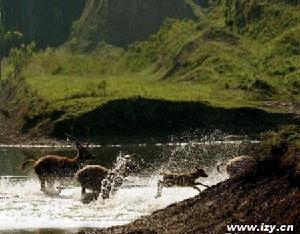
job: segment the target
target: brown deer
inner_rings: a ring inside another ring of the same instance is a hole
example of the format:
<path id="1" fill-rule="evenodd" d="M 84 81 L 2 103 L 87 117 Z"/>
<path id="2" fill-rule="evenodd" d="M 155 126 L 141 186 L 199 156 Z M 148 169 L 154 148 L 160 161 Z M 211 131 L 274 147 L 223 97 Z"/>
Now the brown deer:
<path id="1" fill-rule="evenodd" d="M 93 200 L 97 200 L 98 197 L 101 191 L 102 185 L 102 181 L 106 178 L 109 173 L 109 169 L 99 165 L 88 165 L 82 168 L 83 169 L 78 170 L 75 176 L 76 180 L 80 183 L 81 187 L 81 196 L 83 203 L 87 203 Z M 90 194 L 86 193 L 86 189 L 88 189 L 92 191 L 92 193 Z"/>
<path id="2" fill-rule="evenodd" d="M 210 187 L 206 185 L 195 181 L 200 177 L 208 177 L 208 176 L 205 171 L 201 168 L 197 168 L 193 171 L 188 173 L 170 173 L 170 172 L 162 174 L 163 175 L 163 179 L 158 181 L 158 188 L 156 198 L 160 197 L 162 192 L 162 188 L 165 187 L 170 187 L 174 186 L 183 187 L 191 187 L 195 189 L 200 192 L 202 191 L 197 187 L 197 185 L 201 185 L 207 188 Z"/>
<path id="3" fill-rule="evenodd" d="M 255 158 L 250 156 L 244 155 L 230 159 L 227 163 L 221 163 L 217 165 L 217 169 L 220 173 L 220 168 L 221 166 L 225 166 L 225 169 L 230 178 L 231 177 L 232 177 L 244 174 L 246 174 L 250 173 L 254 171 L 257 163 L 256 162 Z"/>
<path id="4" fill-rule="evenodd" d="M 41 184 L 41 190 L 45 193 L 49 193 L 50 191 L 46 189 L 46 181 L 49 188 L 53 190 L 53 185 L 56 180 L 60 181 L 67 180 L 74 178 L 75 174 L 79 169 L 83 167 L 88 160 L 95 159 L 95 156 L 87 150 L 87 148 L 76 142 L 76 146 L 78 153 L 76 157 L 72 158 L 65 157 L 54 155 L 48 155 L 42 157 L 36 161 L 31 159 L 23 163 L 20 167 L 24 171 L 28 163 L 34 162 L 34 168 L 35 172 L 38 176 Z"/>
<path id="5" fill-rule="evenodd" d="M 131 173 L 136 172 L 137 166 L 133 162 L 130 157 L 130 155 L 125 155 L 124 157 L 120 157 L 116 166 L 116 167 L 111 170 L 105 167 L 98 165 L 88 165 L 77 171 L 75 176 L 76 180 L 80 183 L 82 188 L 81 192 L 82 200 L 83 202 L 87 203 L 92 200 L 96 200 L 101 192 L 103 199 L 109 198 L 110 193 L 116 191 L 122 184 L 125 178 Z M 92 190 L 92 194 L 86 194 L 86 189 Z"/>

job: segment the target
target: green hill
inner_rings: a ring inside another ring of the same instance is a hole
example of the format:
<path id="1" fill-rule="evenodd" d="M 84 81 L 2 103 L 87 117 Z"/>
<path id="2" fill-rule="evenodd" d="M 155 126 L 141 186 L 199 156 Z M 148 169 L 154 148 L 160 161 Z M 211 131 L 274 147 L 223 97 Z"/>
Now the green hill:
<path id="1" fill-rule="evenodd" d="M 26 126 L 25 130 L 36 129 L 45 129 L 51 133 L 58 126 L 71 126 L 74 120 L 100 109 L 115 100 L 150 99 L 177 102 L 189 102 L 206 103 L 212 107 L 229 108 L 251 107 L 267 109 L 271 111 L 293 111 L 275 104 L 270 106 L 269 103 L 281 103 L 300 102 L 300 5 L 298 1 L 286 1 L 282 0 L 262 1 L 228 0 L 210 1 L 210 6 L 200 7 L 199 1 L 179 1 L 171 6 L 155 8 L 163 1 L 148 0 L 143 2 L 149 5 L 141 15 L 130 12 L 141 8 L 140 1 L 132 1 L 124 7 L 124 1 L 118 1 L 114 6 L 104 0 L 100 1 L 89 1 L 80 20 L 74 26 L 72 35 L 65 48 L 55 49 L 48 49 L 33 56 L 15 79 L 23 79 L 27 92 L 19 92 L 19 99 L 31 100 L 32 104 L 28 105 L 22 125 Z M 173 16 L 180 19 L 166 19 L 158 32 L 146 38 L 167 16 Z M 162 15 L 158 20 L 144 19 L 150 11 Z M 148 40 L 133 43 L 122 49 L 108 44 L 124 46 L 133 41 L 147 39 Z M 141 34 L 141 21 L 147 29 Z M 111 122 L 117 122 L 116 116 L 110 116 Z M 1 105 L 11 108 L 12 104 L 6 103 Z M 6 67 L 7 72 L 12 69 L 11 64 Z M 93 123 L 86 122 L 87 126 L 93 127 Z M 169 9 L 162 14 L 160 9 Z M 103 10 L 109 15 L 104 17 Z M 132 19 L 140 19 L 134 23 Z M 153 26 L 150 31 L 148 24 Z M 106 127 L 101 125 L 98 130 Z M 171 12 L 176 15 L 167 15 Z M 91 51 L 85 53 L 79 51 Z"/>

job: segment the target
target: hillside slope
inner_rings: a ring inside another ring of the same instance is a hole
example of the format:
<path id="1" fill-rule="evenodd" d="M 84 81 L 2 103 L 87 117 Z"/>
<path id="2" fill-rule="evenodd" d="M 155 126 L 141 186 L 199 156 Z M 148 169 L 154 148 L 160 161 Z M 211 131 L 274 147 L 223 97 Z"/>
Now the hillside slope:
<path id="1" fill-rule="evenodd" d="M 27 109 L 23 123 L 23 131 L 44 131 L 50 134 L 61 131 L 57 130 L 59 125 L 63 130 L 71 129 L 73 124 L 84 123 L 86 129 L 93 129 L 97 132 L 109 132 L 112 125 L 119 126 L 118 122 L 123 123 L 122 116 L 132 116 L 131 120 L 124 123 L 136 123 L 135 108 L 125 110 L 115 103 L 132 105 L 137 100 L 147 103 L 154 99 L 159 103 L 177 107 L 167 115 L 171 123 L 178 123 L 176 113 L 180 113 L 181 104 L 186 103 L 188 110 L 191 103 L 198 103 L 197 111 L 191 116 L 196 116 L 202 111 L 203 103 L 208 104 L 207 113 L 211 113 L 217 107 L 222 109 L 246 107 L 251 108 L 258 108 L 274 112 L 291 113 L 288 121 L 296 121 L 292 113 L 297 113 L 300 100 L 300 19 L 300 5 L 296 2 L 274 0 L 270 1 L 245 1 L 241 0 L 229 1 L 210 1 L 214 4 L 202 11 L 201 19 L 166 19 L 159 31 L 144 41 L 131 44 L 125 49 L 118 48 L 103 42 L 99 43 L 102 33 L 98 27 L 103 26 L 101 19 L 104 15 L 93 11 L 92 15 L 83 14 L 77 26 L 78 31 L 84 24 L 88 29 L 77 35 L 75 30 L 70 43 L 75 40 L 76 54 L 70 48 L 48 49 L 33 56 L 26 64 L 16 79 L 24 80 L 27 92 L 31 93 L 31 100 L 40 100 Z M 156 130 L 164 115 L 159 116 L 154 107 L 152 112 L 142 113 L 149 122 L 144 125 Z M 264 121 L 269 123 L 268 127 L 276 127 L 286 116 L 270 124 L 275 119 L 271 113 Z M 106 116 L 103 125 L 88 120 L 92 115 L 95 120 L 95 113 Z M 198 128 L 215 128 L 218 124 L 205 125 L 205 119 L 198 119 Z M 194 15 L 199 6 L 195 7 L 195 2 L 188 4 Z M 94 48 L 91 53 L 78 53 L 80 49 Z M 102 9 L 98 2 L 90 1 L 94 9 Z M 90 37 L 89 28 L 94 28 L 98 36 Z M 136 9 L 134 5 L 123 12 L 128 16 L 130 10 Z M 112 108 L 121 112 L 111 116 Z M 4 101 L 4 108 L 10 110 L 10 105 Z M 134 30 L 124 33 L 130 38 Z M 117 34 L 120 32 L 112 27 L 110 31 Z M 284 19 L 285 24 L 278 22 L 278 18 Z M 249 125 L 244 129 L 258 129 Z M 157 120 L 155 126 L 151 125 L 153 119 Z M 185 8 L 176 7 L 179 13 Z M 8 64 L 6 70 L 10 70 L 12 65 Z M 226 126 L 227 116 L 222 123 Z M 148 132 L 146 127 L 142 132 Z M 188 120 L 194 122 L 193 117 Z"/>

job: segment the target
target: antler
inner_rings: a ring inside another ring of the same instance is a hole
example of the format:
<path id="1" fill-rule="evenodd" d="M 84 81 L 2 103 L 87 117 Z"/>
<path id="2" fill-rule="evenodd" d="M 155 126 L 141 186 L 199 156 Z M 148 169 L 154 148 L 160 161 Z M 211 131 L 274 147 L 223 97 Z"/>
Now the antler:
<path id="1" fill-rule="evenodd" d="M 69 134 L 65 134 L 66 137 L 72 141 L 76 142 L 77 144 L 79 142 L 78 139 L 77 139 L 71 135 Z"/>
<path id="2" fill-rule="evenodd" d="M 69 134 L 65 134 L 68 138 L 69 139 L 77 145 L 75 146 L 82 147 L 80 148 L 84 147 L 79 143 L 79 140 L 74 137 L 73 136 Z"/>
<path id="3" fill-rule="evenodd" d="M 90 143 L 88 143 L 86 147 L 84 147 L 79 143 L 78 139 L 77 139 L 71 135 L 69 134 L 65 134 L 69 139 L 75 143 L 77 148 L 79 149 L 80 148 L 87 148 L 88 147 Z M 96 157 L 96 155 L 92 153 L 89 151 L 87 151 L 91 154 L 95 157 Z"/>

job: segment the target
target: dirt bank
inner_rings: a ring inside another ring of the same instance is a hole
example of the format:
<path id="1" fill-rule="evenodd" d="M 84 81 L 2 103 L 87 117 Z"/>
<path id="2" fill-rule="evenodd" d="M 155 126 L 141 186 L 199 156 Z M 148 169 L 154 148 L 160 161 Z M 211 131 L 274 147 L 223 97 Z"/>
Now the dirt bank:
<path id="1" fill-rule="evenodd" d="M 64 137 L 64 134 L 72 132 L 77 136 L 99 138 L 103 141 L 107 139 L 111 141 L 117 136 L 124 139 L 134 138 L 135 142 L 141 139 L 149 139 L 154 138 L 161 142 L 168 136 L 177 136 L 185 132 L 192 132 L 199 129 L 203 134 L 208 133 L 216 129 L 229 134 L 246 135 L 256 137 L 262 132 L 278 128 L 278 126 L 290 123 L 300 124 L 300 119 L 293 113 L 274 113 L 265 111 L 261 109 L 245 107 L 241 108 L 225 108 L 212 106 L 206 103 L 196 102 L 187 102 L 156 100 L 140 98 L 132 99 L 116 100 L 108 102 L 89 112 L 84 113 L 79 116 L 54 120 L 51 131 L 51 135 L 58 138 Z M 28 130 L 34 128 L 43 118 L 36 117 L 32 119 L 28 119 L 23 129 Z"/>
<path id="2" fill-rule="evenodd" d="M 11 118 L 9 118 L 7 114 L 4 112 L 0 110 L 0 143 L 18 143 L 26 141 L 26 136 L 21 134 L 18 127 Z"/>
<path id="3" fill-rule="evenodd" d="M 161 142 L 170 141 L 170 137 L 175 140 L 180 140 L 181 136 L 196 132 L 203 134 L 211 133 L 216 129 L 232 135 L 246 135 L 257 138 L 260 133 L 272 129 L 278 129 L 278 126 L 292 123 L 300 125 L 300 115 L 297 111 L 299 103 L 281 103 L 280 113 L 271 112 L 277 105 L 277 103 L 268 103 L 260 109 L 247 107 L 233 108 L 216 107 L 207 103 L 187 101 L 171 101 L 152 99 L 147 99 L 140 97 L 110 101 L 104 104 L 99 104 L 98 108 L 82 113 L 67 113 L 63 110 L 54 110 L 50 108 L 48 103 L 31 91 L 23 79 L 15 80 L 1 80 L 0 85 L 0 125 L 2 132 L 0 143 L 26 143 L 31 140 L 40 143 L 42 138 L 49 138 L 65 140 L 65 133 L 71 134 L 82 140 L 91 140 L 106 144 L 110 144 L 146 142 Z M 174 139 L 177 135 L 179 139 Z"/>
<path id="4" fill-rule="evenodd" d="M 259 224 L 263 223 L 268 224 L 293 224 L 296 231 L 293 233 L 299 233 L 300 229 L 300 189 L 289 184 L 288 177 L 288 173 L 280 175 L 272 175 L 266 178 L 253 182 L 248 182 L 244 179 L 237 178 L 228 180 L 210 188 L 193 198 L 172 205 L 163 210 L 158 211 L 147 217 L 142 218 L 128 225 L 100 230 L 92 230 L 82 233 L 187 233 L 222 234 L 226 233 L 226 224 Z"/>
<path id="5" fill-rule="evenodd" d="M 47 112 L 46 111 L 41 114 L 31 114 L 28 104 L 21 104 L 11 111 L 6 110 L 8 114 L 0 113 L 0 125 L 2 132 L 0 138 L 0 143 L 7 143 L 50 142 L 42 138 L 64 140 L 66 132 L 71 134 L 84 141 L 89 141 L 92 139 L 98 143 L 109 144 L 148 142 L 161 142 L 170 141 L 170 136 L 175 140 L 180 141 L 181 136 L 195 133 L 210 134 L 216 129 L 228 134 L 237 135 L 247 135 L 254 138 L 258 138 L 260 133 L 273 129 L 278 129 L 279 126 L 292 123 L 300 125 L 300 115 L 294 111 L 290 112 L 284 110 L 280 113 L 268 112 L 261 109 L 251 108 L 234 108 L 230 109 L 218 107 L 214 107 L 204 103 L 196 102 L 180 102 L 159 100 L 139 99 L 118 100 L 112 101 L 100 106 L 94 110 L 77 116 L 64 117 L 64 112 L 59 111 Z"/>
<path id="6" fill-rule="evenodd" d="M 59 144 L 61 142 L 59 142 L 52 138 L 52 139 L 46 136 L 29 133 L 25 133 L 21 131 L 20 125 L 17 122 L 15 118 L 11 117 L 4 111 L 0 111 L 0 144 L 51 144 L 55 143 Z"/>

